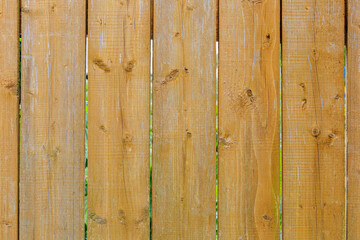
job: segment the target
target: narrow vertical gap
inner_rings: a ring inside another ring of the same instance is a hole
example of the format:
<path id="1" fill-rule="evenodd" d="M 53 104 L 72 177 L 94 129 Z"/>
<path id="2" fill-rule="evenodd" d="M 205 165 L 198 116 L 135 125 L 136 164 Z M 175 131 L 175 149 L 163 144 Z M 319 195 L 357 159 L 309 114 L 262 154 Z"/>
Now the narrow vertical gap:
<path id="1" fill-rule="evenodd" d="M 18 154 L 18 184 L 17 201 L 18 199 L 17 205 L 18 209 L 17 216 L 18 214 L 17 229 L 17 235 L 19 239 L 20 237 L 20 172 L 21 174 L 20 168 L 21 140 L 21 67 L 22 45 L 22 40 L 21 19 L 21 12 L 22 0 L 19 0 L 18 17 L 18 35 L 19 39 L 18 46 L 18 85 L 17 89 L 18 99 L 18 150 L 17 148 Z"/>
<path id="2" fill-rule="evenodd" d="M 87 212 L 88 208 L 87 204 L 88 190 L 88 3 L 89 5 L 88 0 L 86 0 L 85 4 L 86 9 L 85 22 L 85 42 L 86 40 L 85 47 L 85 65 L 86 63 L 85 69 L 86 73 L 85 86 L 85 162 L 84 185 L 84 217 L 84 239 L 87 240 Z"/>
<path id="3" fill-rule="evenodd" d="M 348 89 L 347 68 L 348 70 L 347 63 L 348 50 L 347 47 L 348 35 L 347 37 L 348 29 L 348 20 L 347 22 L 348 16 L 348 0 L 345 0 L 345 12 L 344 17 L 345 15 L 344 24 L 344 60 L 344 91 L 345 89 L 344 98 L 344 106 L 345 112 L 344 110 L 345 118 L 344 134 L 345 136 L 345 213 L 344 230 L 345 228 L 344 235 L 345 233 L 344 239 L 347 239 L 347 231 L 348 213 L 347 209 L 348 209 L 347 192 L 348 172 L 348 155 L 347 153 L 348 149 L 347 145 L 348 141 L 348 137 L 347 124 L 348 120 L 347 109 L 347 100 L 348 102 L 347 95 Z"/>
<path id="4" fill-rule="evenodd" d="M 282 173 L 283 161 L 283 157 L 282 159 L 283 154 L 282 136 L 283 136 L 282 131 L 283 127 L 282 122 L 282 45 L 280 42 L 280 60 L 279 58 L 280 64 L 280 90 L 280 116 L 280 160 L 279 158 L 280 164 L 280 189 L 279 193 L 280 203 L 280 239 L 283 239 L 283 194 L 282 189 L 283 177 Z M 282 32 L 281 30 L 280 28 L 280 32 Z"/>
<path id="5" fill-rule="evenodd" d="M 149 185 L 150 190 L 149 195 L 149 204 L 150 202 L 149 211 L 149 239 L 151 240 L 152 239 L 153 231 L 153 208 L 152 195 L 153 191 L 152 184 L 152 164 L 153 156 L 152 158 L 153 138 L 153 70 L 154 42 L 154 0 L 151 0 L 150 7 L 150 80 L 150 133 L 150 144 L 149 148 L 150 154 L 150 162 L 149 160 L 150 167 L 150 172 L 149 176 L 150 176 L 149 182 L 150 186 Z"/>
<path id="6" fill-rule="evenodd" d="M 282 33 L 282 28 L 283 24 L 282 19 L 282 4 L 283 6 L 282 0 L 280 0 L 280 46 L 281 48 L 283 34 Z"/>
<path id="7" fill-rule="evenodd" d="M 149 223 L 150 231 L 150 240 L 152 239 L 152 226 L 153 228 L 152 221 L 152 157 L 153 137 L 153 40 L 151 40 L 151 46 L 150 44 L 151 51 L 151 55 L 150 60 L 151 58 L 150 71 L 150 181 L 150 194 L 149 192 L 150 207 L 149 205 L 150 212 L 149 217 L 150 215 L 150 225 Z"/>
<path id="8" fill-rule="evenodd" d="M 344 225 L 345 231 L 345 238 L 346 240 L 347 232 L 347 213 L 348 215 L 347 208 L 348 203 L 347 200 L 347 190 L 348 172 L 347 163 L 348 165 L 347 153 L 348 147 L 347 149 L 348 138 L 347 123 L 348 119 L 347 110 L 347 100 L 348 102 L 347 95 L 348 90 L 347 88 L 348 84 L 347 73 L 347 48 L 345 45 L 344 50 L 344 79 L 345 77 L 344 84 L 344 89 L 345 87 L 344 96 L 344 106 L 345 112 L 344 110 L 345 118 L 344 128 L 345 142 L 345 222 L 344 220 L 345 227 Z"/>
<path id="9" fill-rule="evenodd" d="M 216 5 L 217 3 L 216 12 L 216 40 L 217 38 L 216 45 L 216 239 L 219 239 L 219 54 L 220 32 L 220 2 L 221 1 L 217 0 Z"/>
<path id="10" fill-rule="evenodd" d="M 84 173 L 85 179 L 85 187 L 84 191 L 85 195 L 84 200 L 84 228 L 85 240 L 87 240 L 87 213 L 88 207 L 87 207 L 88 187 L 88 37 L 86 37 L 86 55 L 85 53 L 86 58 L 85 63 L 86 61 L 86 68 L 85 97 L 85 175 Z"/>
<path id="11" fill-rule="evenodd" d="M 18 217 L 17 226 L 18 236 L 19 238 L 20 230 L 20 182 L 20 172 L 21 174 L 20 167 L 20 160 L 21 150 L 20 152 L 21 144 L 21 51 L 21 45 L 22 39 L 20 34 L 19 37 L 19 44 L 18 49 L 19 47 L 18 64 L 18 112 L 18 150 L 17 148 L 18 154 L 18 193 L 17 191 L 18 199 L 17 205 L 18 209 Z"/>
<path id="12" fill-rule="evenodd" d="M 344 33 L 344 37 L 345 49 L 347 45 L 347 41 L 348 35 L 347 37 L 348 29 L 348 20 L 347 22 L 348 16 L 348 0 L 345 0 L 345 10 L 344 19 L 345 17 L 344 25 L 344 29 L 345 29 Z"/>
<path id="13" fill-rule="evenodd" d="M 216 42 L 216 239 L 220 238 L 219 237 L 219 186 L 219 150 L 218 152 L 219 139 L 218 134 L 219 136 L 219 42 Z"/>
<path id="14" fill-rule="evenodd" d="M 283 35 L 282 33 L 283 27 L 282 8 L 283 10 L 282 0 L 280 0 L 280 52 L 280 60 L 279 58 L 280 64 L 280 79 L 279 77 L 280 82 L 279 84 L 280 90 L 279 88 L 280 96 L 280 147 L 280 160 L 279 158 L 280 164 L 280 184 L 279 196 L 280 202 L 280 230 L 279 228 L 280 234 L 280 239 L 282 240 L 283 238 L 283 176 L 282 172 L 283 168 L 283 146 L 282 142 L 283 136 L 283 123 L 282 118 L 283 120 L 282 111 L 282 100 L 283 102 L 282 95 L 282 46 L 283 48 L 282 39 Z"/>

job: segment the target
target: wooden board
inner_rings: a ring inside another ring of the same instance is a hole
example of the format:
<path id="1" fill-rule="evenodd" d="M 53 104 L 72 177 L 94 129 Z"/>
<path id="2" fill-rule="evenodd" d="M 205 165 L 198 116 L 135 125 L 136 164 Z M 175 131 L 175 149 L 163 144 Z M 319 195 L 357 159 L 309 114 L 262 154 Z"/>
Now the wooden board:
<path id="1" fill-rule="evenodd" d="M 360 102 L 360 82 L 359 84 L 360 71 L 359 67 L 360 63 L 360 31 L 359 27 L 360 23 L 360 1 L 356 0 L 348 0 L 348 11 L 347 22 L 348 26 L 347 41 L 347 51 L 348 55 L 347 59 L 348 77 L 347 93 L 348 99 L 347 109 L 348 117 L 347 127 L 348 131 L 347 160 L 348 183 L 347 184 L 347 240 L 355 240 L 360 239 L 360 230 L 359 226 L 360 216 L 360 177 L 359 173 L 360 169 Z"/>
<path id="2" fill-rule="evenodd" d="M 20 173 L 21 177 L 20 196 L 20 239 L 84 239 L 84 189 L 85 91 L 85 24 L 86 0 L 65 1 L 61 0 L 27 0 L 22 2 L 22 88 L 21 117 L 21 156 Z"/>
<path id="3" fill-rule="evenodd" d="M 19 53 L 19 42 L 18 27 L 19 23 L 18 18 L 19 14 L 18 1 L 10 1 L 0 0 L 0 104 L 1 102 L 0 111 L 0 239 L 4 240 L 11 239 L 17 239 L 18 235 L 18 144 L 19 146 L 18 129 L 19 112 L 18 103 L 18 79 L 19 71 L 18 67 Z"/>
<path id="4" fill-rule="evenodd" d="M 154 50 L 153 129 L 153 239 L 215 239 L 216 235 L 216 72 L 216 0 L 181 1 L 155 0 L 154 11 Z"/>
<path id="5" fill-rule="evenodd" d="M 260 1 L 247 1 L 225 0 L 220 2 L 219 83 L 219 239 L 280 239 L 280 184 L 279 180 L 280 172 L 280 12 L 280 0 Z"/>
<path id="6" fill-rule="evenodd" d="M 150 15 L 150 0 L 129 1 L 95 0 L 89 2 L 89 148 L 88 209 L 89 239 L 149 239 L 150 233 L 150 208 L 149 197 L 150 165 L 149 161 L 150 149 Z"/>
<path id="7" fill-rule="evenodd" d="M 283 236 L 285 240 L 308 239 L 343 239 L 345 235 L 345 193 L 344 124 L 345 120 L 344 107 L 344 22 L 345 0 L 324 1 L 308 0 L 300 0 L 295 2 L 291 0 L 283 0 L 282 6 L 283 12 L 282 54 L 283 72 L 282 88 L 283 92 L 282 104 L 283 114 Z"/>
<path id="8" fill-rule="evenodd" d="M 216 38 L 218 42 L 219 36 L 219 21 L 218 23 L 219 18 L 218 13 L 219 15 L 219 0 L 215 0 L 216 2 Z M 151 39 L 153 39 L 153 19 L 154 21 L 153 12 L 154 0 L 151 0 Z"/>

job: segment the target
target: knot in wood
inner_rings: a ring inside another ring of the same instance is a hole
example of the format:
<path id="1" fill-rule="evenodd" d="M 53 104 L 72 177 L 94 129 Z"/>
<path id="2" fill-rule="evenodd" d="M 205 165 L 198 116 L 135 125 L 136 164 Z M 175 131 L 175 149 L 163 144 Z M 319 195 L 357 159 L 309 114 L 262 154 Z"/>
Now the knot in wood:
<path id="1" fill-rule="evenodd" d="M 132 71 L 135 66 L 135 60 L 131 60 L 131 61 L 126 62 L 124 66 L 124 70 L 127 72 L 132 72 Z"/>
<path id="2" fill-rule="evenodd" d="M 336 137 L 335 133 L 331 133 L 327 136 L 331 139 L 332 139 Z"/>
<path id="3" fill-rule="evenodd" d="M 312 136 L 314 137 L 318 137 L 319 136 L 321 132 L 319 128 L 316 127 L 312 129 Z"/>
<path id="4" fill-rule="evenodd" d="M 253 95 L 253 94 L 251 89 L 248 89 L 247 91 L 247 95 L 250 97 L 254 96 Z"/>

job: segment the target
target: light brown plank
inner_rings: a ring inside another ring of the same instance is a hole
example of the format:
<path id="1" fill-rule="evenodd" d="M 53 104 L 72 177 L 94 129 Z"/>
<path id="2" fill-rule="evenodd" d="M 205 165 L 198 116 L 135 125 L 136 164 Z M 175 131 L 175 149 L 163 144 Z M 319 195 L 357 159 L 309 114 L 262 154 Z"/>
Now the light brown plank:
<path id="1" fill-rule="evenodd" d="M 219 36 L 219 24 L 218 20 L 219 20 L 218 16 L 219 12 L 219 0 L 215 0 L 216 2 L 216 38 L 218 42 Z M 151 39 L 153 39 L 153 21 L 154 23 L 153 10 L 154 0 L 151 0 Z"/>
<path id="2" fill-rule="evenodd" d="M 19 109 L 18 104 L 18 79 L 19 71 L 18 67 L 19 49 L 19 34 L 18 36 L 19 14 L 18 1 L 10 1 L 0 0 L 0 104 L 1 102 L 0 110 L 0 240 L 17 239 L 18 235 L 18 147 L 19 143 L 18 132 Z"/>
<path id="3" fill-rule="evenodd" d="M 85 76 L 85 18 L 86 0 L 65 1 L 61 0 L 27 0 L 22 2 L 22 88 L 21 119 L 21 168 L 20 215 L 20 239 L 84 239 L 84 170 Z"/>
<path id="4" fill-rule="evenodd" d="M 220 2 L 219 81 L 219 239 L 260 239 L 267 240 L 280 238 L 280 181 L 280 70 L 280 0 L 258 1 L 247 1 L 225 0 Z"/>
<path id="5" fill-rule="evenodd" d="M 150 239 L 149 196 L 150 164 L 149 166 L 150 126 L 150 0 L 128 1 L 94 0 L 89 2 L 89 117 L 89 180 L 88 213 L 89 239 L 143 239 Z"/>
<path id="6" fill-rule="evenodd" d="M 347 238 L 349 240 L 355 240 L 360 239 L 360 229 L 359 225 L 360 219 L 360 177 L 359 173 L 360 169 L 360 93 L 360 85 L 359 81 L 360 77 L 360 27 L 360 0 L 348 0 L 348 11 L 347 22 L 348 26 L 347 41 L 347 51 L 348 55 L 347 60 L 348 83 L 347 87 L 348 101 L 347 110 L 348 118 L 347 127 L 348 133 L 347 158 L 347 171 L 348 175 L 347 190 Z"/>
<path id="7" fill-rule="evenodd" d="M 216 34 L 216 10 L 215 0 L 181 1 L 155 0 L 154 13 L 154 85 L 153 100 L 154 107 L 153 122 L 154 126 L 153 149 L 153 239 L 215 239 L 216 231 L 215 206 L 216 192 L 216 90 L 216 54 L 215 50 Z"/>
<path id="8" fill-rule="evenodd" d="M 345 239 L 345 196 L 344 121 L 344 16 L 345 0 L 326 1 L 306 0 L 293 1 L 289 0 L 283 0 L 283 48 L 282 52 L 283 72 L 283 100 L 282 104 L 283 114 L 283 236 L 285 240 L 308 239 Z"/>

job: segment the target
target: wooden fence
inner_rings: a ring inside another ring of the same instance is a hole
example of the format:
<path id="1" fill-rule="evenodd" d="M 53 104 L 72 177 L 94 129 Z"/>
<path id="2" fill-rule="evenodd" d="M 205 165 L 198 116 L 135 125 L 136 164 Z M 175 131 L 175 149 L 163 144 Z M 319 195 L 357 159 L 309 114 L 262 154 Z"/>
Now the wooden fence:
<path id="1" fill-rule="evenodd" d="M 123 0 L 17 0 L 0 0 L 0 240 L 23 239 L 85 239 L 85 230 L 88 239 L 203 239 L 237 240 L 253 239 L 266 240 L 277 239 L 360 240 L 360 0 L 218 0 Z M 85 200 L 85 134 L 88 129 L 88 195 Z M 217 75 L 216 41 L 219 45 L 219 70 Z M 88 87 L 86 79 L 86 57 L 88 61 Z M 153 61 L 153 78 L 151 86 L 151 57 Z M 88 88 L 88 107 L 85 101 Z M 348 75 L 345 82 L 345 64 Z M 88 108 L 88 128 L 86 118 Z"/>

